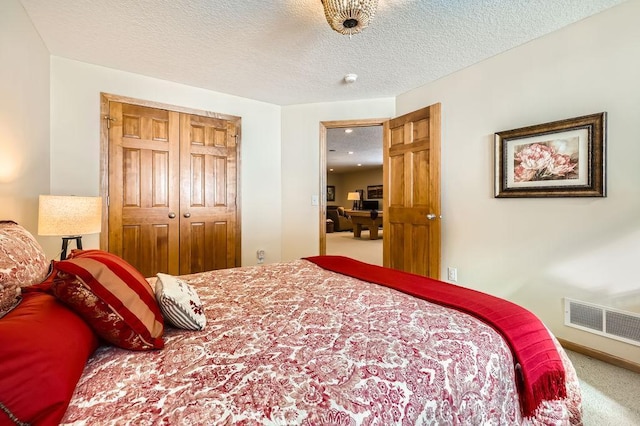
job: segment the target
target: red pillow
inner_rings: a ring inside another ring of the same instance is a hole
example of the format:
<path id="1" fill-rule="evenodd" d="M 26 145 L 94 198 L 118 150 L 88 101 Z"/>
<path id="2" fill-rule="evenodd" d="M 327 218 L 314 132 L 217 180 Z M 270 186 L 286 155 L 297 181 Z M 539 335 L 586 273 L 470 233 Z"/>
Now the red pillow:
<path id="1" fill-rule="evenodd" d="M 31 292 L 23 295 L 23 300 L 19 305 L 0 320 L 0 424 L 14 424 L 18 421 L 31 424 L 50 425 L 57 425 L 63 417 L 87 360 L 98 346 L 98 338 L 84 321 L 74 313 L 61 304 L 50 294 Z"/>
<path id="2" fill-rule="evenodd" d="M 74 250 L 67 260 L 54 263 L 55 277 L 52 286 L 52 292 L 86 321 L 98 335 L 110 343 L 126 349 L 139 350 L 160 349 L 165 345 L 162 337 L 164 329 L 163 318 L 150 285 L 140 273 L 124 260 L 113 254 L 98 250 Z"/>

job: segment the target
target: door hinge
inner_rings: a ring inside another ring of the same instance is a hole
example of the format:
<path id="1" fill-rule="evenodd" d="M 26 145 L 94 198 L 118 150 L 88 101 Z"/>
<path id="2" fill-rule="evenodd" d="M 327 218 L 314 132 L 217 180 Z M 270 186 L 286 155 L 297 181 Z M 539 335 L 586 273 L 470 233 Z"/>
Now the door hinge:
<path id="1" fill-rule="evenodd" d="M 109 115 L 105 115 L 104 117 L 103 115 L 103 119 L 107 120 L 107 128 L 110 129 L 111 123 L 112 121 L 116 121 L 116 119 L 115 118 L 111 118 Z"/>
<path id="2" fill-rule="evenodd" d="M 108 196 L 107 195 L 106 200 L 107 208 L 110 204 L 110 197 Z"/>

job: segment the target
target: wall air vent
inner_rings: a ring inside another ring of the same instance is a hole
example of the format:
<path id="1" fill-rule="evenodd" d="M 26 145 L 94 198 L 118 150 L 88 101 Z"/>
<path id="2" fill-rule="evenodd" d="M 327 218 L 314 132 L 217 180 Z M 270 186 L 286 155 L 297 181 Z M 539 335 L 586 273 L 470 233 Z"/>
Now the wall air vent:
<path id="1" fill-rule="evenodd" d="M 638 346 L 640 346 L 640 314 L 625 311 L 591 303 L 565 298 L 565 325 L 603 336 L 618 340 Z"/>

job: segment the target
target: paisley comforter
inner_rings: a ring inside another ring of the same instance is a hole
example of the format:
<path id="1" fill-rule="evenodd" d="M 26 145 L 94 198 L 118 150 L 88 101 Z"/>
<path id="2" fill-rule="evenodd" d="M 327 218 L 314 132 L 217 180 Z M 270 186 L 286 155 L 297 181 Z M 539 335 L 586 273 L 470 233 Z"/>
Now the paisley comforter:
<path id="1" fill-rule="evenodd" d="M 295 425 L 420 424 L 446 425 L 581 424 L 581 403 L 578 381 L 571 363 L 558 345 L 566 372 L 566 398 L 545 401 L 531 417 L 523 418 L 519 406 L 512 353 L 496 330 L 471 316 L 388 288 L 328 271 L 302 259 L 294 262 L 207 272 L 183 277 L 196 289 L 205 307 L 207 326 L 203 331 L 166 330 L 164 350 L 148 352 L 132 352 L 112 347 L 101 347 L 87 363 L 63 422 L 70 424 L 146 424 L 189 425 L 266 424 Z"/>

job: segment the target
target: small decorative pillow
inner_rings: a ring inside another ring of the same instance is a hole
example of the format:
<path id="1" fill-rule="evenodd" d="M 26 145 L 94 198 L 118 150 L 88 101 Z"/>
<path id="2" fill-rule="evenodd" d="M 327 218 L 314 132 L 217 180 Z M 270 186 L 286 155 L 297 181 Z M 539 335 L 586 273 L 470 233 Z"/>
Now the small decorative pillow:
<path id="1" fill-rule="evenodd" d="M 155 288 L 156 299 L 164 316 L 170 323 L 179 328 L 190 330 L 202 330 L 206 324 L 206 318 L 203 311 L 203 307 L 195 290 L 183 280 L 166 274 L 159 273 Z"/>
<path id="2" fill-rule="evenodd" d="M 142 274 L 124 260 L 113 254 L 98 250 L 74 250 L 70 259 L 53 263 L 56 276 L 52 285 L 53 294 L 85 320 L 100 337 L 115 345 L 127 349 L 138 350 L 161 349 L 164 345 L 163 336 L 164 326 L 162 315 L 155 299 L 153 290 Z"/>
<path id="3" fill-rule="evenodd" d="M 5 286 L 17 285 L 21 287 L 28 286 L 42 282 L 47 276 L 49 268 L 49 263 L 44 252 L 41 247 L 35 239 L 28 231 L 18 224 L 12 221 L 0 221 L 0 285 Z"/>

